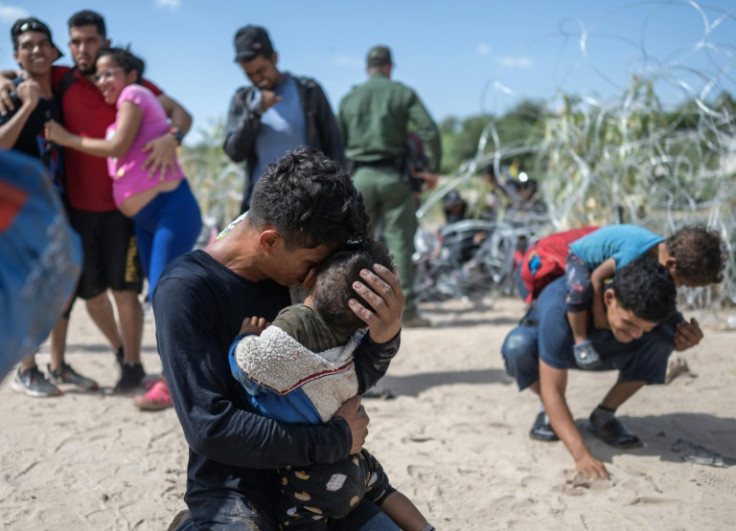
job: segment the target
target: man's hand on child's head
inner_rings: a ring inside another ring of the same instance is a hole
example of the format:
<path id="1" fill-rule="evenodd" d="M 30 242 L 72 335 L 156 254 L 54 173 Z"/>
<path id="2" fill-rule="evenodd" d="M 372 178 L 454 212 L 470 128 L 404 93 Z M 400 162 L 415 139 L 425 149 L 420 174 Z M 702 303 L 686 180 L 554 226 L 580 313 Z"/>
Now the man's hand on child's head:
<path id="1" fill-rule="evenodd" d="M 368 325 L 370 338 L 377 343 L 384 343 L 390 341 L 399 333 L 401 326 L 401 318 L 405 301 L 400 285 L 398 274 L 379 264 L 375 264 L 373 270 L 363 269 L 361 273 L 361 281 L 354 282 L 352 288 L 372 306 L 373 311 L 360 304 L 355 298 L 348 301 L 349 306 L 354 313 Z"/>
<path id="2" fill-rule="evenodd" d="M 246 317 L 241 325 L 240 334 L 251 334 L 260 335 L 263 330 L 268 326 L 268 322 L 262 317 L 253 316 L 251 317 Z"/>

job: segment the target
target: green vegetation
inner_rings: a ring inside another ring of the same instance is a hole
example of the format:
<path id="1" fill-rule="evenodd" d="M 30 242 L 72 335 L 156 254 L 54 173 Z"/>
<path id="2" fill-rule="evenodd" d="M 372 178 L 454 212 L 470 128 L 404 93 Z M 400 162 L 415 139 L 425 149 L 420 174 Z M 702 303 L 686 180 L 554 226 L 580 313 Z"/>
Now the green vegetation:
<path id="1" fill-rule="evenodd" d="M 225 153 L 223 148 L 224 134 L 224 121 L 220 119 L 210 124 L 210 130 L 200 129 L 202 141 L 194 147 L 183 146 L 180 160 L 183 171 L 187 175 L 204 217 L 221 229 L 239 214 L 242 197 L 244 177 L 241 165 L 233 163 Z"/>
<path id="2" fill-rule="evenodd" d="M 546 115 L 546 104 L 529 100 L 524 100 L 498 119 L 492 115 L 482 115 L 474 116 L 461 120 L 455 117 L 449 117 L 442 121 L 439 126 L 442 139 L 443 153 L 442 174 L 452 174 L 460 167 L 463 162 L 473 158 L 476 154 L 479 141 L 484 130 L 490 123 L 494 123 L 500 146 L 513 147 L 536 144 L 541 139 Z M 521 161 L 526 167 L 530 166 L 531 155 L 521 156 Z"/>

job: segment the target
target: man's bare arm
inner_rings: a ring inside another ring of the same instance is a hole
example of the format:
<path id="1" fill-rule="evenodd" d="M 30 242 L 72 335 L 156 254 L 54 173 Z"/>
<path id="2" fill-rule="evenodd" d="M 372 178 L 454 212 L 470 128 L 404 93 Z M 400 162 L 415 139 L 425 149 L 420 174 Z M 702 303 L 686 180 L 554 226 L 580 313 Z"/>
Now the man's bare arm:
<path id="1" fill-rule="evenodd" d="M 608 474 L 603 464 L 592 455 L 576 426 L 565 397 L 567 380 L 567 369 L 557 369 L 550 366 L 540 360 L 540 391 L 547 415 L 555 432 L 564 443 L 575 462 L 576 470 L 586 478 L 599 479 L 609 479 Z"/>
<path id="2" fill-rule="evenodd" d="M 157 173 L 162 180 L 169 171 L 173 173 L 175 166 L 176 154 L 179 143 L 172 133 L 167 133 L 149 142 L 143 147 L 143 152 L 150 152 L 142 168 L 149 170 L 149 176 L 154 177 Z M 173 99 L 161 94 L 158 99 L 172 123 L 172 126 L 180 131 L 183 136 L 188 132 L 192 123 L 192 118 L 186 109 Z"/>
<path id="3" fill-rule="evenodd" d="M 180 103 L 164 94 L 161 94 L 158 98 L 172 124 L 172 126 L 177 128 L 185 135 L 189 132 L 193 120 L 190 114 Z"/>

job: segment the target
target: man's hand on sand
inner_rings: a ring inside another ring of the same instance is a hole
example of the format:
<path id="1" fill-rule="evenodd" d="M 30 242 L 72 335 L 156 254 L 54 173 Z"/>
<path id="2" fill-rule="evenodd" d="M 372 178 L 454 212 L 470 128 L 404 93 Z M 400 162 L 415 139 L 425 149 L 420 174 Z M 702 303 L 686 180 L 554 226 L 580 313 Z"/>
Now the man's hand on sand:
<path id="1" fill-rule="evenodd" d="M 698 322 L 695 318 L 691 318 L 689 322 L 684 320 L 678 324 L 674 336 L 675 350 L 682 351 L 690 348 L 698 344 L 704 336 Z"/>
<path id="2" fill-rule="evenodd" d="M 577 470 L 582 475 L 584 479 L 589 479 L 593 480 L 600 479 L 608 480 L 609 478 L 608 472 L 603 464 L 589 453 L 588 453 L 574 463 Z"/>
<path id="3" fill-rule="evenodd" d="M 353 283 L 353 289 L 371 305 L 375 311 L 366 308 L 355 299 L 350 299 L 349 304 L 352 311 L 368 325 L 370 338 L 377 343 L 385 343 L 392 340 L 399 333 L 401 326 L 401 317 L 405 302 L 397 273 L 389 270 L 383 266 L 375 264 L 372 271 L 364 268 L 361 272 L 362 282 Z"/>
<path id="4" fill-rule="evenodd" d="M 336 417 L 342 417 L 348 424 L 350 429 L 352 440 L 352 445 L 350 451 L 350 455 L 356 454 L 360 452 L 364 444 L 368 434 L 368 428 L 369 418 L 364 408 L 361 404 L 361 397 L 358 395 L 345 402 L 334 415 Z"/>

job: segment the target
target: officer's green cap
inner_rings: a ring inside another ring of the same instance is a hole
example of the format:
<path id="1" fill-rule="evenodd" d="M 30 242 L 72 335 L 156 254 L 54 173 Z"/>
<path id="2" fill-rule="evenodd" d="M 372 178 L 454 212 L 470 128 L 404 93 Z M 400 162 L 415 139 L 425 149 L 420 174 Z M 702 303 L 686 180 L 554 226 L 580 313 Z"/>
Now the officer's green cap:
<path id="1" fill-rule="evenodd" d="M 378 67 L 390 65 L 392 64 L 391 50 L 387 46 L 379 45 L 380 46 L 375 46 L 368 52 L 367 59 L 367 67 Z"/>

